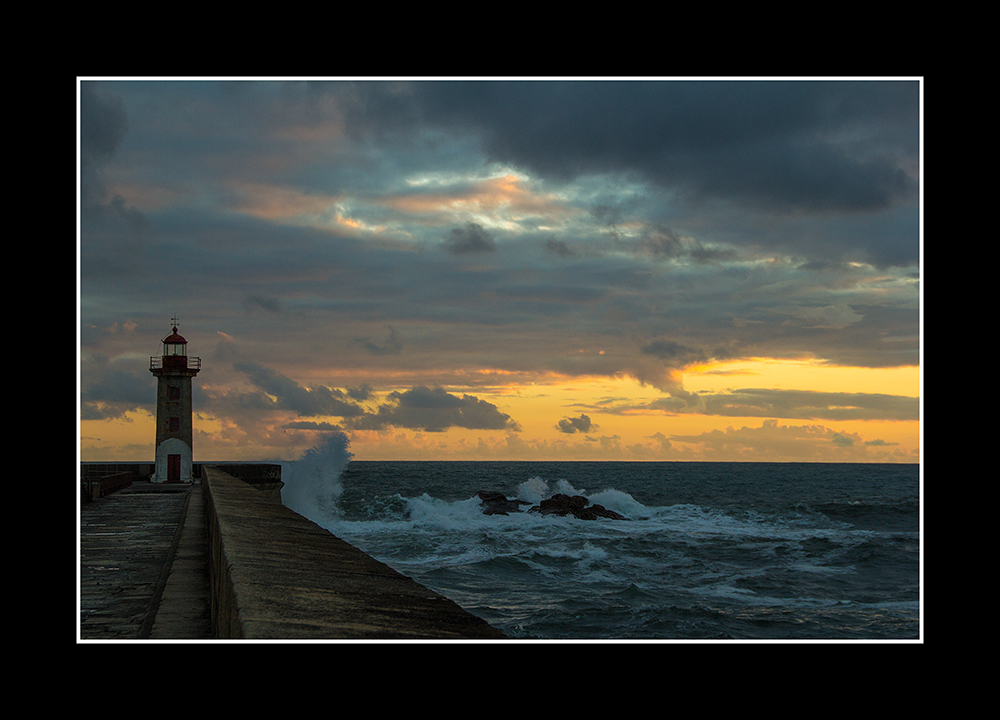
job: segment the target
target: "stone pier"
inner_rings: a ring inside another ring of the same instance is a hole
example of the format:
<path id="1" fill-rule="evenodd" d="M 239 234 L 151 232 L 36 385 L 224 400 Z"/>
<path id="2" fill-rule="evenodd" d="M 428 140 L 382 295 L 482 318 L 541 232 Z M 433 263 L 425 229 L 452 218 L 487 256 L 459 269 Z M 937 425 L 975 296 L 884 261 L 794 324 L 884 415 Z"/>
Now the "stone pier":
<path id="1" fill-rule="evenodd" d="M 259 490 L 217 467 L 204 466 L 200 482 L 178 485 L 135 482 L 129 487 L 81 506 L 80 543 L 80 640 L 500 640 L 504 634 L 446 598 L 376 560 L 283 505 L 273 492 Z"/>

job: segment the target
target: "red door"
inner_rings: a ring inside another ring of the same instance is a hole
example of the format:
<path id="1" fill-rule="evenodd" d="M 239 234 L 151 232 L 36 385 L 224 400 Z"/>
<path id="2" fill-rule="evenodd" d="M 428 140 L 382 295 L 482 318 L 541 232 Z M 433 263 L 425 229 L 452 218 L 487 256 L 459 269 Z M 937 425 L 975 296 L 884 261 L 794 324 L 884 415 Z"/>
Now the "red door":
<path id="1" fill-rule="evenodd" d="M 168 467 L 167 478 L 167 482 L 180 482 L 181 455 L 177 454 L 169 454 L 167 460 Z"/>

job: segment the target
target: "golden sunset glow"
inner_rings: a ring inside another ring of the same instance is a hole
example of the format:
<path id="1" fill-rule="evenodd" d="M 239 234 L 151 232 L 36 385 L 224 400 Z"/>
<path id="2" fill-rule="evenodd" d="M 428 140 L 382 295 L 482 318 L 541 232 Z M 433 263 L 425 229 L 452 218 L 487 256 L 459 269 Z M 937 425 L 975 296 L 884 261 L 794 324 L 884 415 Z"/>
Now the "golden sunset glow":
<path id="1" fill-rule="evenodd" d="M 755 385 L 776 389 L 796 390 L 803 389 L 827 392 L 860 393 L 881 393 L 911 397 L 920 397 L 920 380 L 919 367 L 868 368 L 830 365 L 818 360 L 792 360 L 753 358 L 728 362 L 719 362 L 687 368 L 685 375 L 685 388 L 694 392 L 719 392 L 728 387 Z"/>
<path id="2" fill-rule="evenodd" d="M 815 455 L 814 443 L 835 435 L 850 443 L 851 453 L 839 447 L 840 457 L 861 461 L 905 461 L 916 457 L 919 450 L 919 421 L 911 420 L 805 418 L 782 420 L 757 415 L 718 417 L 690 409 L 663 406 L 662 393 L 631 378 L 583 377 L 561 379 L 549 377 L 527 385 L 495 385 L 488 388 L 447 388 L 454 396 L 472 393 L 519 421 L 517 430 L 450 429 L 439 433 L 390 426 L 377 431 L 350 430 L 352 451 L 358 459 L 530 459 L 711 460 L 746 459 L 740 448 L 756 439 L 757 451 L 771 443 L 774 458 L 803 461 Z M 873 369 L 853 368 L 824 368 L 811 361 L 759 361 L 731 363 L 703 368 L 685 376 L 685 386 L 691 393 L 720 393 L 736 378 L 751 377 L 764 387 L 793 390 L 810 386 L 812 392 L 875 392 L 906 395 L 919 380 L 916 368 Z M 151 450 L 152 416 L 135 412 L 119 432 L 108 422 L 84 422 L 83 458 L 98 459 L 105 450 L 108 432 L 117 432 L 118 441 L 132 446 L 137 460 Z M 313 427 L 289 430 L 290 417 L 279 413 L 269 422 L 263 422 L 249 446 L 256 452 L 269 442 L 309 449 L 325 428 L 338 426 L 341 418 L 330 416 L 301 417 Z M 199 448 L 204 457 L 232 457 L 247 445 L 248 437 L 234 426 L 209 417 L 195 417 Z M 720 449 L 718 433 L 728 433 L 741 438 Z M 387 392 L 399 392 L 407 388 L 400 386 Z"/>

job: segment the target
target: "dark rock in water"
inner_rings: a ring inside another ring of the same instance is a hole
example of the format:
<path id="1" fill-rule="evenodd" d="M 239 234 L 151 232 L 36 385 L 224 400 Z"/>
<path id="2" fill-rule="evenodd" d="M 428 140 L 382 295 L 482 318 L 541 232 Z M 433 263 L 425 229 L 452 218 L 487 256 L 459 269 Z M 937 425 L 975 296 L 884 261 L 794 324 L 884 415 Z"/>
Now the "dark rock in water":
<path id="1" fill-rule="evenodd" d="M 543 501 L 538 505 L 530 508 L 528 512 L 537 512 L 545 515 L 552 514 L 563 516 L 572 515 L 580 519 L 589 520 L 604 518 L 623 520 L 625 517 L 598 504 L 589 505 L 589 500 L 582 496 L 571 496 L 559 493 Z M 532 504 L 527 501 L 516 499 L 508 499 L 504 494 L 494 491 L 481 491 L 476 495 L 480 498 L 483 515 L 507 515 L 512 512 L 521 512 L 521 506 Z"/>
<path id="2" fill-rule="evenodd" d="M 538 506 L 531 509 L 531 512 L 538 512 L 542 514 L 556 514 L 561 516 L 578 513 L 587 506 L 589 501 L 584 496 L 570 496 L 563 494 L 555 494 L 552 497 L 542 501 Z"/>
<path id="3" fill-rule="evenodd" d="M 585 519 L 605 518 L 619 520 L 627 520 L 624 516 L 614 511 L 610 510 L 599 504 L 594 504 L 582 510 Z"/>
<path id="4" fill-rule="evenodd" d="M 532 503 L 522 500 L 509 500 L 506 496 L 501 493 L 493 491 L 479 491 L 478 496 L 481 500 L 484 515 L 495 515 L 493 514 L 507 515 L 511 512 L 520 512 L 520 506 Z"/>
<path id="5" fill-rule="evenodd" d="M 550 498 L 542 501 L 539 505 L 531 508 L 528 512 L 539 512 L 543 514 L 556 514 L 562 516 L 571 514 L 579 519 L 590 520 L 601 518 L 619 519 L 624 520 L 623 516 L 598 504 L 588 505 L 589 501 L 584 496 L 569 496 L 561 493 L 554 495 Z"/>

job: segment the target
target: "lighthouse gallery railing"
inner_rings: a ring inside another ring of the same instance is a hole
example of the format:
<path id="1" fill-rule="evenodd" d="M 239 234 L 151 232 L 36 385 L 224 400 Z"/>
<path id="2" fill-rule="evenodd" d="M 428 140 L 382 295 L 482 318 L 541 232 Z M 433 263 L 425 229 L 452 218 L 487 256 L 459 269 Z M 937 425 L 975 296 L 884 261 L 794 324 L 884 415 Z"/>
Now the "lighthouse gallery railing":
<path id="1" fill-rule="evenodd" d="M 200 357 L 177 356 L 165 356 L 168 360 L 168 367 L 170 367 L 170 362 L 176 358 L 186 358 L 186 366 L 182 363 L 180 366 L 188 369 L 201 370 L 201 361 Z M 150 370 L 164 369 L 164 356 L 150 356 Z"/>

